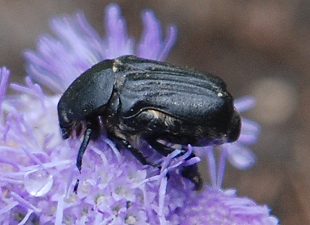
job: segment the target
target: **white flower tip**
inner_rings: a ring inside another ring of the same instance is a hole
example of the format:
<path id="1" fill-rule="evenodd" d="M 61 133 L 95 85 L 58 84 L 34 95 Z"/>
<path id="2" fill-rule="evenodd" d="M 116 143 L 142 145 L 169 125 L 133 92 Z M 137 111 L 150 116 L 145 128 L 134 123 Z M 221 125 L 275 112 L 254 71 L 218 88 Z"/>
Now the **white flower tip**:
<path id="1" fill-rule="evenodd" d="M 154 23 L 154 21 L 158 22 L 158 21 L 154 13 L 152 13 L 154 12 L 148 9 L 147 9 L 142 12 L 142 16 L 143 20 L 149 21 L 153 21 Z"/>
<path id="2" fill-rule="evenodd" d="M 0 70 L 0 74 L 1 76 L 5 76 L 9 75 L 10 71 L 7 67 L 3 66 L 5 67 L 1 67 Z"/>
<path id="3" fill-rule="evenodd" d="M 110 3 L 106 8 L 106 15 L 107 13 L 108 17 L 111 16 L 115 16 L 120 17 L 120 9 L 119 5 L 114 3 Z"/>

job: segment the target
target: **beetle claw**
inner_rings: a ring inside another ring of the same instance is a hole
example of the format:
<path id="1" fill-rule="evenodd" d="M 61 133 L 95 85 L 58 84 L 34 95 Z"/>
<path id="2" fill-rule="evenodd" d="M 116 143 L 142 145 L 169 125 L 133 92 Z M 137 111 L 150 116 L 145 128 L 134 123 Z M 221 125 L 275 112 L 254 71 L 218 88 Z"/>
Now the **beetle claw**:
<path id="1" fill-rule="evenodd" d="M 77 191 L 79 183 L 79 179 L 77 179 L 73 189 L 73 191 L 76 195 L 77 193 Z"/>

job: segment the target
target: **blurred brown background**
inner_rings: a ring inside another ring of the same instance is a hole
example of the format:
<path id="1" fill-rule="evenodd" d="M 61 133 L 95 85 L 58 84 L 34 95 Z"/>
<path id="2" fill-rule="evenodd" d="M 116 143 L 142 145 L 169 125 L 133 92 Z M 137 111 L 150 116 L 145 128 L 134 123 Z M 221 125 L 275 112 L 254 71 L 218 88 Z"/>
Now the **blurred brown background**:
<path id="1" fill-rule="evenodd" d="M 120 4 L 131 35 L 138 39 L 141 32 L 141 10 L 147 8 L 152 9 L 163 24 L 163 28 L 172 23 L 178 27 L 178 40 L 167 60 L 177 65 L 192 67 L 202 71 L 209 71 L 222 77 L 228 83 L 230 91 L 237 97 L 250 94 L 257 98 L 257 106 L 245 116 L 259 122 L 263 126 L 259 143 L 252 147 L 258 157 L 258 163 L 249 171 L 239 171 L 228 165 L 225 177 L 224 188 L 236 187 L 240 196 L 247 195 L 262 204 L 268 204 L 272 209 L 272 213 L 280 218 L 282 224 L 310 224 L 310 100 L 310 1 L 302 0 L 263 1 L 255 0 L 250 1 L 240 0 L 181 0 L 177 1 L 171 0 L 160 1 L 152 0 L 144 0 L 126 1 L 115 1 Z M 103 13 L 108 1 L 80 1 L 0 0 L 0 64 L 9 67 L 12 71 L 12 80 L 22 82 L 25 75 L 22 51 L 27 48 L 35 49 L 38 35 L 49 32 L 48 19 L 54 16 L 64 14 L 72 14 L 80 10 L 85 12 L 90 22 L 100 34 L 104 35 Z"/>

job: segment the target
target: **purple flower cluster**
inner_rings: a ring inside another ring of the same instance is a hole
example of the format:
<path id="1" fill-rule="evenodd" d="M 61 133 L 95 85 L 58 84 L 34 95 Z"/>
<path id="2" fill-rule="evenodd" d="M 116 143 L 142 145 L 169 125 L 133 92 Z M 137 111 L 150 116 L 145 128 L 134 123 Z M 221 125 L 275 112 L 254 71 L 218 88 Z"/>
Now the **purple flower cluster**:
<path id="1" fill-rule="evenodd" d="M 161 157 L 159 162 L 162 166 L 160 171 L 156 168 L 141 165 L 128 151 L 116 148 L 113 142 L 102 135 L 97 141 L 90 143 L 83 159 L 82 174 L 78 173 L 74 162 L 81 141 L 76 139 L 62 140 L 59 131 L 56 108 L 60 95 L 78 75 L 101 60 L 127 54 L 132 54 L 149 59 L 164 60 L 176 40 L 176 28 L 172 26 L 168 27 L 166 39 L 162 39 L 160 23 L 151 11 L 143 11 L 144 30 L 141 39 L 137 44 L 127 34 L 125 22 L 117 5 L 111 4 L 106 8 L 106 35 L 103 39 L 88 23 L 83 14 L 79 13 L 75 17 L 65 16 L 53 19 L 50 24 L 55 36 L 44 35 L 39 38 L 37 51 L 26 51 L 28 77 L 25 80 L 25 85 L 13 84 L 9 86 L 16 91 L 17 95 L 6 95 L 10 71 L 4 67 L 0 69 L 0 219 L 0 224 L 127 224 L 135 225 L 144 224 L 277 224 L 278 220 L 269 214 L 268 207 L 255 204 L 252 200 L 237 197 L 234 190 L 222 190 L 221 185 L 225 166 L 226 158 L 237 167 L 243 169 L 251 166 L 255 160 L 255 156 L 244 146 L 255 142 L 259 128 L 254 122 L 243 119 L 241 137 L 237 142 L 220 146 L 221 155 L 218 168 L 217 168 L 212 146 L 201 149 L 193 149 L 189 145 L 189 150 L 184 156 L 175 157 L 181 153 L 177 150 L 166 157 Z M 187 156 L 194 150 L 199 156 L 208 158 L 212 187 L 206 185 L 202 193 L 194 192 L 192 183 L 180 175 L 179 167 L 200 161 L 198 157 L 186 162 Z M 236 101 L 236 108 L 240 111 L 248 109 L 254 103 L 250 97 Z M 48 95 L 34 81 L 40 83 L 53 91 L 54 95 Z M 77 177 L 81 180 L 77 195 L 72 190 Z"/>

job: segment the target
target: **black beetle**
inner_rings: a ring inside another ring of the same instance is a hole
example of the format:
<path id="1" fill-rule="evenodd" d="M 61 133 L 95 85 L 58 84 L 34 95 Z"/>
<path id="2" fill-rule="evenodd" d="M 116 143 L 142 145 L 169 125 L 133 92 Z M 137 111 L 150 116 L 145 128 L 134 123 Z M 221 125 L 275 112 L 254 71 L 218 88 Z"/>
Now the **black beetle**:
<path id="1" fill-rule="evenodd" d="M 180 68 L 166 63 L 140 58 L 131 55 L 119 57 L 113 60 L 105 60 L 93 66 L 76 79 L 63 94 L 58 104 L 58 110 L 59 124 L 62 132 L 62 136 L 65 140 L 70 136 L 79 136 L 84 127 L 84 137 L 78 153 L 76 165 L 81 172 L 82 157 L 90 140 L 97 139 L 103 129 L 108 137 L 115 141 L 118 147 L 125 146 L 143 164 L 154 165 L 145 158 L 140 150 L 142 141 L 147 143 L 161 154 L 166 156 L 174 150 L 168 143 L 182 145 L 183 154 L 186 150 L 185 145 L 199 146 L 216 145 L 236 141 L 240 133 L 241 122 L 240 117 L 233 104 L 233 97 L 226 91 L 226 85 L 222 79 L 211 74 L 198 72 L 193 70 Z M 196 165 L 183 168 L 182 175 L 192 181 L 198 190 L 203 185 Z M 189 158 L 196 156 L 192 154 Z"/>

